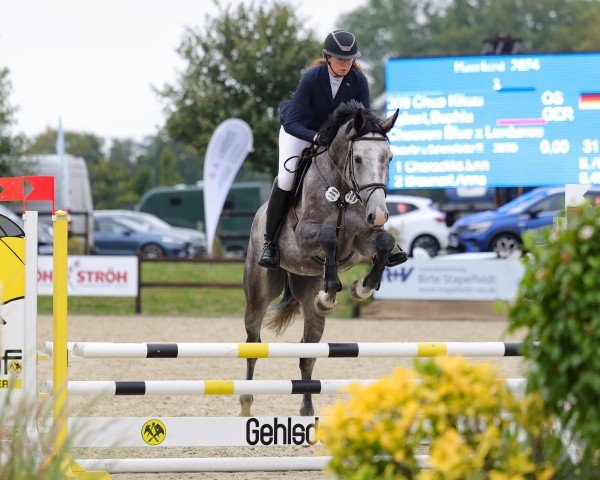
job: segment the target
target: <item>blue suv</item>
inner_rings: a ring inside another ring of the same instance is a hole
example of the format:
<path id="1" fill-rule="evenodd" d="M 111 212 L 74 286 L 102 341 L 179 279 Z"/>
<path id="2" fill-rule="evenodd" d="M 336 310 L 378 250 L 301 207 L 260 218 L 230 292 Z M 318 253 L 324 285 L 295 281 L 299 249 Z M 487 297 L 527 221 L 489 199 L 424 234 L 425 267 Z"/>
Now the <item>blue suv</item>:
<path id="1" fill-rule="evenodd" d="M 454 223 L 450 230 L 449 239 L 449 247 L 468 252 L 494 251 L 503 258 L 509 255 L 522 244 L 522 231 L 540 228 L 552 225 L 554 217 L 565 209 L 565 187 L 539 187 L 516 198 L 495 210 L 487 211 L 465 216 Z M 592 187 L 585 195 L 593 205 L 600 205 L 600 187 Z"/>

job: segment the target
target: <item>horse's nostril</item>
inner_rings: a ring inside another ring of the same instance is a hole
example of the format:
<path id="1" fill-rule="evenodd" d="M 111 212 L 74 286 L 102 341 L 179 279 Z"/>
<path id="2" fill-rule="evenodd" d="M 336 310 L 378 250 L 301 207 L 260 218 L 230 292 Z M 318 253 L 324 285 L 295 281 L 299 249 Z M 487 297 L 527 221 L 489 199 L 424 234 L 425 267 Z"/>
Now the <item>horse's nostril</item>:
<path id="1" fill-rule="evenodd" d="M 372 213 L 367 215 L 367 220 L 370 225 L 373 225 L 375 217 Z"/>

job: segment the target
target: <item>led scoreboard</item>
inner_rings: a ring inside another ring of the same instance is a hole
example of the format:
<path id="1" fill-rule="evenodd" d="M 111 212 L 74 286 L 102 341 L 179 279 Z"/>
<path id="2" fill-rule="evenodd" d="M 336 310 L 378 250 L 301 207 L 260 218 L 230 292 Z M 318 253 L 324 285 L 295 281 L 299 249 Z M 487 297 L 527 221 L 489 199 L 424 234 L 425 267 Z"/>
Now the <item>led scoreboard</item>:
<path id="1" fill-rule="evenodd" d="M 600 184 L 600 53 L 580 53 L 576 54 L 556 54 L 422 58 L 395 58 L 388 61 L 386 67 L 386 97 L 388 113 L 399 109 L 398 119 L 389 136 L 394 157 L 390 169 L 389 188 L 436 188 L 562 185 L 567 183 Z"/>

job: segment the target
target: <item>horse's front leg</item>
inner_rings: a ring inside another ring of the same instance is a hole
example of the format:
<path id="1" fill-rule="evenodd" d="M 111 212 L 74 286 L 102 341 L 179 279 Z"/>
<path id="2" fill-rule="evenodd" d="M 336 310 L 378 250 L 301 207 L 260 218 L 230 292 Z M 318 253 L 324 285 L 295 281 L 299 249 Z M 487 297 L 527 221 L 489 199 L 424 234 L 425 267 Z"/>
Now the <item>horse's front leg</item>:
<path id="1" fill-rule="evenodd" d="M 314 300 L 314 304 L 315 308 L 320 315 L 325 316 L 331 312 L 336 306 L 336 294 L 342 289 L 342 285 L 338 275 L 337 262 L 337 238 L 334 228 L 326 224 L 318 224 L 311 222 L 300 222 L 296 230 L 299 244 L 304 254 L 308 256 L 318 256 L 324 253 L 324 265 L 323 290 L 319 291 Z"/>
<path id="2" fill-rule="evenodd" d="M 342 285 L 338 275 L 337 260 L 337 237 L 333 228 L 324 224 L 319 233 L 318 239 L 325 256 L 324 265 L 323 290 L 319 291 L 314 300 L 314 305 L 316 310 L 320 315 L 325 316 L 331 312 L 335 307 L 337 303 L 336 294 L 342 289 Z"/>
<path id="3" fill-rule="evenodd" d="M 375 247 L 376 253 L 371 270 L 365 277 L 354 282 L 351 287 L 350 294 L 352 300 L 359 302 L 364 300 L 372 295 L 373 291 L 379 289 L 382 276 L 385 267 L 390 253 L 394 247 L 394 238 L 390 233 L 384 230 L 379 230 L 375 238 Z"/>

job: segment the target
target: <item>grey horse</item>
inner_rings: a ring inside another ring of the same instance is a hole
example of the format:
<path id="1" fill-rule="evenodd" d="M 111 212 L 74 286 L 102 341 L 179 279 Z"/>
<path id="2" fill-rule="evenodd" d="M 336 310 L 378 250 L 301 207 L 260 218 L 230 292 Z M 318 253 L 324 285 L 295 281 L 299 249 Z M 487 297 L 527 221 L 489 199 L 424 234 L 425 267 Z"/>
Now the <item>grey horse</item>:
<path id="1" fill-rule="evenodd" d="M 380 120 L 370 111 L 356 101 L 339 106 L 319 132 L 320 145 L 304 178 L 304 187 L 296 204 L 288 213 L 279 236 L 280 266 L 278 270 L 269 270 L 257 265 L 262 246 L 265 228 L 266 204 L 257 211 L 252 227 L 243 280 L 246 299 L 245 326 L 247 333 L 247 342 L 260 342 L 262 325 L 270 303 L 284 291 L 281 301 L 270 309 L 265 325 L 279 334 L 291 323 L 295 314 L 302 310 L 304 318 L 304 331 L 301 342 L 320 342 L 324 329 L 325 317 L 336 306 L 336 295 L 342 288 L 338 273 L 366 260 L 373 262 L 370 272 L 364 277 L 354 282 L 350 289 L 350 297 L 356 301 L 366 300 L 379 286 L 382 274 L 394 245 L 394 237 L 382 228 L 388 216 L 385 200 L 389 164 L 392 156 L 386 135 L 395 123 L 398 112 L 384 120 Z M 299 363 L 303 381 L 310 380 L 316 359 L 302 358 Z M 300 415 L 314 415 L 311 394 L 305 392 L 300 410 Z M 241 415 L 250 416 L 253 395 L 240 395 Z M 247 379 L 252 380 L 256 359 L 247 359 Z"/>

